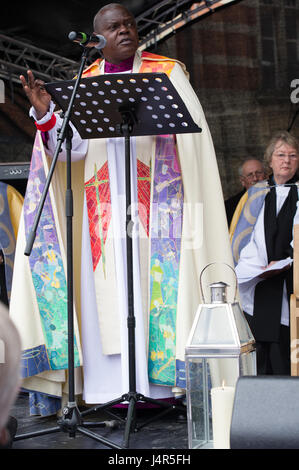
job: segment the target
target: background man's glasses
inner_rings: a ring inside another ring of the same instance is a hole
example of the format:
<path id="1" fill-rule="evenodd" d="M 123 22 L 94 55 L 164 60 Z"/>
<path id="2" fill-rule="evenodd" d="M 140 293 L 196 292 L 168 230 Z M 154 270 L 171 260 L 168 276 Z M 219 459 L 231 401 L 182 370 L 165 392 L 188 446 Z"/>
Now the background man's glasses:
<path id="1" fill-rule="evenodd" d="M 264 172 L 262 171 L 255 171 L 243 176 L 243 178 L 244 178 L 249 180 L 255 178 L 255 177 L 258 178 L 264 175 Z"/>

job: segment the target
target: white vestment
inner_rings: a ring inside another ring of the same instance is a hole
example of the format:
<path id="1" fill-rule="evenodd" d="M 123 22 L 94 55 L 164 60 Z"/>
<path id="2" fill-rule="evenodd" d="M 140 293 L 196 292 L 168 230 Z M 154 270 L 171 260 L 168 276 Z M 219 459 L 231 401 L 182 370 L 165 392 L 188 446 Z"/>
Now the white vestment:
<path id="1" fill-rule="evenodd" d="M 84 375 L 84 398 L 87 403 L 101 403 L 112 400 L 129 391 L 127 316 L 125 213 L 124 143 L 123 138 L 83 140 L 73 127 L 72 152 L 72 162 L 79 162 L 85 158 L 85 182 L 92 178 L 94 165 L 99 161 L 108 163 L 112 211 L 112 218 L 105 246 L 113 255 L 106 267 L 106 277 L 115 276 L 115 285 L 105 297 L 95 278 L 92 261 L 91 246 L 85 194 L 82 202 L 83 214 L 81 224 L 75 230 L 82 228 L 81 301 L 77 309 L 82 311 L 76 329 L 79 353 L 82 347 Z M 182 228 L 182 241 L 180 259 L 176 322 L 177 336 L 174 344 L 169 328 L 164 326 L 163 334 L 166 339 L 167 348 L 176 348 L 173 360 L 184 363 L 184 348 L 201 296 L 199 281 L 201 270 L 212 261 L 232 265 L 232 259 L 222 192 L 212 140 L 199 102 L 180 64 L 176 62 L 169 77 L 183 100 L 193 119 L 203 129 L 201 134 L 177 134 L 175 142 L 184 186 L 184 216 Z M 168 397 L 179 391 L 176 387 L 151 383 L 148 376 L 149 310 L 150 299 L 148 293 L 150 273 L 146 233 L 136 214 L 133 213 L 137 235 L 133 236 L 134 286 L 134 311 L 136 319 L 136 388 L 139 393 L 156 398 Z M 27 290 L 34 298 L 34 289 L 30 280 L 28 262 L 21 257 L 25 240 L 24 228 L 19 238 L 19 269 L 14 276 L 14 294 L 11 309 L 11 316 L 21 330 L 24 324 L 30 324 L 24 336 L 24 350 L 31 350 L 42 342 L 43 332 L 38 323 L 38 309 L 35 301 L 24 304 L 20 311 L 20 300 Z M 131 137 L 131 160 L 132 202 L 137 203 L 137 160 L 144 162 L 154 171 L 156 137 Z M 60 396 L 66 379 L 63 370 L 50 370 L 24 379 L 24 388 Z M 62 121 L 58 115 L 55 127 L 49 131 L 46 152 L 51 155 L 56 147 L 57 131 Z M 57 219 L 62 224 L 59 201 L 63 205 L 63 197 L 59 184 L 53 180 L 52 200 L 56 201 Z M 137 51 L 132 72 L 139 70 L 143 59 Z M 227 279 L 227 270 L 224 265 L 224 278 L 221 267 L 217 271 L 217 279 Z M 49 120 L 53 111 L 52 107 L 40 124 Z M 21 295 L 17 295 L 19 283 L 23 285 Z M 60 160 L 66 159 L 64 150 L 60 156 Z M 63 248 L 64 233 L 59 236 Z M 31 316 L 35 319 L 30 323 L 27 318 Z M 162 62 L 154 57 L 148 60 Z M 43 157 L 45 168 L 48 158 Z M 106 315 L 102 314 L 101 309 L 106 309 Z M 79 385 L 75 392 L 82 392 Z M 103 73 L 104 60 L 100 67 Z M 96 270 L 102 270 L 102 263 Z M 79 250 L 74 256 L 79 256 Z"/>

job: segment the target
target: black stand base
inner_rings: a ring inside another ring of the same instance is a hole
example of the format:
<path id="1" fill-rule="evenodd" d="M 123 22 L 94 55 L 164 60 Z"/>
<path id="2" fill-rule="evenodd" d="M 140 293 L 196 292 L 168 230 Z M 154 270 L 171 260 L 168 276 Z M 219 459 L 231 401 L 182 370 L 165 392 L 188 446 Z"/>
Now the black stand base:
<path id="1" fill-rule="evenodd" d="M 108 426 L 108 422 L 84 422 L 82 418 L 82 414 L 79 410 L 76 403 L 69 403 L 63 410 L 63 416 L 57 422 L 57 426 L 50 428 L 30 433 L 15 435 L 14 441 L 22 440 L 59 432 L 67 433 L 70 437 L 75 438 L 77 433 L 83 434 L 113 449 L 122 449 L 122 447 L 99 435 L 86 428 L 93 427 L 103 427 Z M 116 423 L 112 421 L 109 426 L 112 427 L 116 426 Z"/>
<path id="2" fill-rule="evenodd" d="M 148 424 L 173 411 L 179 411 L 183 413 L 186 413 L 186 408 L 182 405 L 171 404 L 165 401 L 150 398 L 135 392 L 130 392 L 117 399 L 102 405 L 98 405 L 81 413 L 83 417 L 93 412 L 104 409 L 111 415 L 119 420 L 121 419 L 106 408 L 124 403 L 128 403 L 127 415 L 125 420 L 122 420 L 125 425 L 122 448 L 129 448 L 129 441 L 131 432 L 137 432 Z M 137 422 L 137 402 L 146 403 L 160 407 L 162 410 L 159 414 L 155 415 L 138 425 Z"/>
<path id="3" fill-rule="evenodd" d="M 129 446 L 130 433 L 138 431 L 149 424 L 174 411 L 180 412 L 185 414 L 186 408 L 181 404 L 171 404 L 162 400 L 158 400 L 150 398 L 138 393 L 130 392 L 121 397 L 102 405 L 98 405 L 87 410 L 80 412 L 76 403 L 69 403 L 63 410 L 63 416 L 57 420 L 57 426 L 52 427 L 45 429 L 17 435 L 14 437 L 14 441 L 23 440 L 60 432 L 64 432 L 71 438 L 75 438 L 78 432 L 92 439 L 97 441 L 112 449 L 127 449 Z M 102 427 L 119 428 L 122 422 L 124 425 L 124 432 L 122 445 L 118 445 L 102 436 L 90 430 L 89 428 L 97 428 Z M 137 406 L 138 402 L 151 404 L 161 408 L 161 411 L 138 425 L 137 421 Z M 109 415 L 115 418 L 115 420 L 107 421 L 85 421 L 83 417 L 101 410 L 105 411 Z M 119 416 L 109 408 L 124 403 L 128 404 L 127 415 L 125 419 Z"/>

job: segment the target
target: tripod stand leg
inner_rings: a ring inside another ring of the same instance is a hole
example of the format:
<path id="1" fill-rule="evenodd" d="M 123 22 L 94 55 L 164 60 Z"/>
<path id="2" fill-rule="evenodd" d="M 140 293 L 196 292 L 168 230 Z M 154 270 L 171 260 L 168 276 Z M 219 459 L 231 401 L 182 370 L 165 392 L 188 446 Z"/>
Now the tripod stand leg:
<path id="1" fill-rule="evenodd" d="M 136 398 L 133 394 L 129 400 L 126 422 L 124 433 L 123 442 L 123 446 L 124 448 L 128 448 L 129 444 L 129 440 L 130 434 L 133 429 L 135 430 L 136 424 Z"/>
<path id="2" fill-rule="evenodd" d="M 55 427 L 42 430 L 29 433 L 16 435 L 14 438 L 14 441 L 22 440 L 36 437 L 48 434 L 55 433 L 60 431 L 60 426 L 55 426 Z"/>
<path id="3" fill-rule="evenodd" d="M 77 431 L 95 440 L 100 442 L 109 447 L 115 449 L 122 449 L 123 447 L 113 443 L 110 441 L 101 436 L 100 436 L 93 432 L 84 428 L 85 427 L 78 426 Z"/>

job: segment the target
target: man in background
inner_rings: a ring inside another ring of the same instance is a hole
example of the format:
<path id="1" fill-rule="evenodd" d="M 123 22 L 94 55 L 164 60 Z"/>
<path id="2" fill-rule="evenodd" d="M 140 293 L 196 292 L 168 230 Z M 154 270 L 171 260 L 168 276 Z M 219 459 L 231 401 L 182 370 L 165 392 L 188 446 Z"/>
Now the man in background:
<path id="1" fill-rule="evenodd" d="M 239 168 L 239 176 L 240 182 L 243 188 L 240 192 L 234 195 L 225 201 L 225 206 L 227 218 L 228 225 L 229 227 L 235 210 L 237 206 L 240 199 L 243 195 L 248 189 L 259 181 L 265 180 L 266 176 L 265 169 L 262 162 L 260 160 L 253 158 L 247 158 Z"/>

